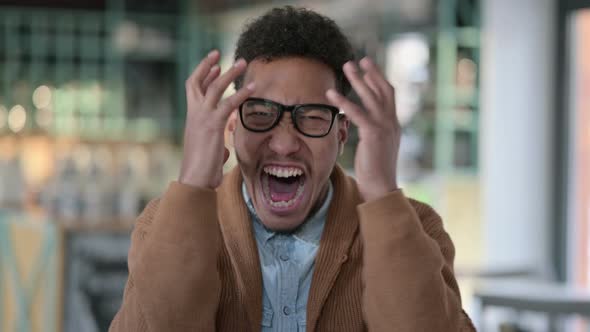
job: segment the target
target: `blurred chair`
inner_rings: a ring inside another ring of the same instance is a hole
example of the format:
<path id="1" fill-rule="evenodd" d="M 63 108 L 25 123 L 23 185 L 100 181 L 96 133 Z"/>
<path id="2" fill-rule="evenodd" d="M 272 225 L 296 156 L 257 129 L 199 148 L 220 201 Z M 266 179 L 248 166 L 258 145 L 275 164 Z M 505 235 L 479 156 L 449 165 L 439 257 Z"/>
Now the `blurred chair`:
<path id="1" fill-rule="evenodd" d="M 127 277 L 127 254 L 130 243 L 129 233 L 125 232 L 114 232 L 110 230 L 96 231 L 70 230 L 65 232 L 65 279 L 67 283 L 65 290 L 65 300 L 64 331 L 70 332 L 98 332 L 108 330 L 111 321 L 121 304 L 125 284 Z"/>

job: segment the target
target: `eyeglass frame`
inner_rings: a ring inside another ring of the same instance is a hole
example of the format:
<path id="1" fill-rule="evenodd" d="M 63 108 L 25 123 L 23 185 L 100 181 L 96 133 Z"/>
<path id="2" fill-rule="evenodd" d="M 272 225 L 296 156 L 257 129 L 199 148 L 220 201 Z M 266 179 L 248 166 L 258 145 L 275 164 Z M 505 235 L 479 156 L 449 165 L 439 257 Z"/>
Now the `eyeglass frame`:
<path id="1" fill-rule="evenodd" d="M 330 125 L 325 134 L 319 135 L 311 135 L 302 131 L 297 124 L 297 121 L 293 120 L 293 125 L 298 132 L 306 137 L 319 138 L 327 136 L 331 131 L 335 120 L 338 115 L 345 114 L 338 108 L 331 105 L 315 103 L 303 104 L 285 105 L 272 100 L 261 98 L 250 97 L 240 104 L 239 107 L 240 120 L 243 126 L 249 131 L 261 133 L 270 131 L 276 127 L 280 122 L 285 112 L 289 112 L 292 119 L 295 119 L 294 115 L 296 111 L 302 107 L 321 107 L 330 110 L 332 113 L 332 117 Z M 242 109 L 244 104 L 249 101 L 253 101 L 271 104 L 278 107 L 278 115 L 275 121 L 270 125 L 268 129 L 253 129 L 247 126 L 244 122 Z"/>

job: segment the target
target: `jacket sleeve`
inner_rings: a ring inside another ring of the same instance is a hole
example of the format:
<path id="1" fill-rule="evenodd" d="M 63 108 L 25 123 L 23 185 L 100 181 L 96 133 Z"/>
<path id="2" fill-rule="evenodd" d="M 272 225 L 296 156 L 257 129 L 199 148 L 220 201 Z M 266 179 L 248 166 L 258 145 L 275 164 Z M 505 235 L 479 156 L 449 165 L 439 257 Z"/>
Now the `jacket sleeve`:
<path id="1" fill-rule="evenodd" d="M 149 203 L 137 220 L 131 238 L 132 242 L 128 257 L 129 276 L 126 286 L 122 305 L 110 326 L 109 332 L 215 331 L 215 320 L 220 294 L 220 280 L 217 268 L 220 237 L 217 219 L 216 196 L 215 191 L 190 187 L 173 181 L 162 198 Z"/>
<path id="2" fill-rule="evenodd" d="M 453 270 L 454 248 L 452 241 L 443 228 L 441 219 L 430 206 L 407 199 L 399 189 L 375 201 L 364 203 L 358 206 L 363 247 L 363 277 L 365 286 L 363 294 L 363 305 L 365 318 L 369 331 L 397 331 L 401 332 L 428 331 L 455 332 L 472 332 L 476 331 L 469 318 L 462 309 L 460 294 Z"/>

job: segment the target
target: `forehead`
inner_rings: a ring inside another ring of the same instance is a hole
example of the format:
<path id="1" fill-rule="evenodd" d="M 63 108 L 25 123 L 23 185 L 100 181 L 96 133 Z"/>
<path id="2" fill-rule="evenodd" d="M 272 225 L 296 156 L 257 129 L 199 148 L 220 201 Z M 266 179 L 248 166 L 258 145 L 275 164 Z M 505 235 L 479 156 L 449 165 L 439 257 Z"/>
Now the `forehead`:
<path id="1" fill-rule="evenodd" d="M 273 100 L 285 104 L 312 103 L 326 103 L 325 91 L 331 88 L 335 88 L 336 85 L 335 76 L 330 67 L 318 61 L 310 59 L 295 57 L 288 57 L 269 61 L 255 60 L 249 63 L 244 80 L 245 84 L 254 81 L 256 86 L 253 96 Z"/>

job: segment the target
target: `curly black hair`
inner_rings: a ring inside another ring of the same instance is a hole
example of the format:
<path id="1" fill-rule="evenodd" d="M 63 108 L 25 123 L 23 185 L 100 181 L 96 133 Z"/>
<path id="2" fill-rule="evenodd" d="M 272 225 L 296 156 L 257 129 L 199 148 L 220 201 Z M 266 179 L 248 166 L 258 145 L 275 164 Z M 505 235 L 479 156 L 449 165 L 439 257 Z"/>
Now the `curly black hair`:
<path id="1" fill-rule="evenodd" d="M 353 48 L 347 38 L 333 20 L 308 9 L 286 6 L 272 9 L 246 25 L 238 40 L 234 56 L 235 60 L 243 58 L 248 62 L 257 59 L 267 61 L 288 57 L 302 57 L 320 61 L 332 69 L 336 78 L 336 89 L 345 96 L 350 92 L 351 86 L 343 72 L 342 67 L 346 62 L 354 58 Z M 240 75 L 234 82 L 236 90 L 242 86 L 244 77 Z"/>

